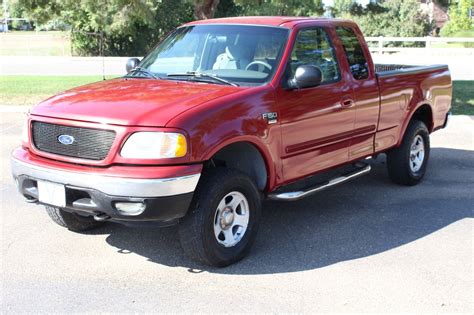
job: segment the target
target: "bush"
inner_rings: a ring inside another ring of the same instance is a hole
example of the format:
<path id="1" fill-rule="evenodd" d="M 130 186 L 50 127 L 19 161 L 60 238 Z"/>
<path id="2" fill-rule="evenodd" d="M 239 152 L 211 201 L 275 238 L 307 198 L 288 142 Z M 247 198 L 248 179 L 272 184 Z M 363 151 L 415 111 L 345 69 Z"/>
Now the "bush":
<path id="1" fill-rule="evenodd" d="M 471 5 L 471 0 L 461 0 L 451 4 L 448 11 L 450 20 L 441 30 L 441 35 L 447 37 L 473 37 L 474 27 L 471 21 L 470 15 Z M 464 33 L 466 35 L 460 35 Z"/>
<path id="2" fill-rule="evenodd" d="M 335 17 L 344 17 L 353 19 L 358 23 L 365 36 L 382 36 L 405 37 L 422 37 L 428 35 L 433 26 L 429 21 L 428 16 L 421 11 L 418 0 L 391 0 L 389 1 L 382 1 L 368 5 L 366 8 L 361 8 L 356 5 L 351 6 L 349 11 L 343 12 L 339 12 L 339 10 L 332 11 L 340 13 Z"/>

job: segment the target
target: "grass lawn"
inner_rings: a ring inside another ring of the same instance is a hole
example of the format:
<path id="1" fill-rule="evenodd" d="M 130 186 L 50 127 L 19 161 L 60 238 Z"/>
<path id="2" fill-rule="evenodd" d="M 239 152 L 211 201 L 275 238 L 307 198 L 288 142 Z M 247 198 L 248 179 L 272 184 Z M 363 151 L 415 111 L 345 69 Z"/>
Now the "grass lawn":
<path id="1" fill-rule="evenodd" d="M 474 115 L 474 81 L 453 81 L 453 90 L 452 111 L 453 114 Z"/>
<path id="2" fill-rule="evenodd" d="M 33 105 L 57 93 L 73 87 L 101 80 L 101 76 L 36 76 L 8 75 L 0 77 L 0 104 L 5 105 Z M 453 106 L 452 110 L 453 114 L 474 115 L 474 81 L 453 81 Z"/>
<path id="3" fill-rule="evenodd" d="M 18 31 L 17 31 L 6 33 L 0 33 L 0 56 L 70 56 L 71 52 L 71 45 L 69 32 L 61 32 L 57 31 L 53 32 Z"/>
<path id="4" fill-rule="evenodd" d="M 435 48 L 472 48 L 474 47 L 474 43 L 452 43 L 454 42 L 449 43 L 437 42 L 439 43 L 434 42 L 430 44 L 432 45 L 431 46 Z M 454 38 L 474 38 L 474 30 L 466 30 L 464 31 L 460 31 L 450 35 L 449 37 Z"/>
<path id="5" fill-rule="evenodd" d="M 7 75 L 3 76 L 0 76 L 0 105 L 33 105 L 47 98 L 67 89 L 93 82 L 102 80 L 102 76 L 37 76 L 15 75 Z"/>

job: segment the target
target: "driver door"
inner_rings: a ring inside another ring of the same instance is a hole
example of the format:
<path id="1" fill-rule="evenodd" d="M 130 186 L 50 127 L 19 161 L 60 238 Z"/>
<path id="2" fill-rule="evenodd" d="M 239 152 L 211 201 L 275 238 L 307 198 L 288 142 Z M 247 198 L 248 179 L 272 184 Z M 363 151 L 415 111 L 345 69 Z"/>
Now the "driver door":
<path id="1" fill-rule="evenodd" d="M 339 66 L 336 52 L 331 42 L 329 34 L 332 30 L 321 27 L 312 27 L 299 30 L 296 38 L 291 57 L 288 61 L 286 78 L 278 92 L 277 98 L 281 125 L 282 147 L 281 157 L 284 180 L 286 182 L 307 176 L 319 171 L 347 162 L 349 158 L 348 153 L 355 121 L 355 113 L 350 85 L 344 79 L 346 71 Z M 285 80 L 291 78 L 299 65 L 312 65 L 318 67 L 322 73 L 322 81 L 319 86 L 302 89 L 285 89 Z"/>

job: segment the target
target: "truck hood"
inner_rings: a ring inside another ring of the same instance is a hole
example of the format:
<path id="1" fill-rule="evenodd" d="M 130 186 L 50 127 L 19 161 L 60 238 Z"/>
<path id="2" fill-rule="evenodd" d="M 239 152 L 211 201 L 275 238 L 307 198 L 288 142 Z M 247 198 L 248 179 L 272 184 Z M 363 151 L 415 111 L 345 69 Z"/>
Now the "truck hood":
<path id="1" fill-rule="evenodd" d="M 179 114 L 193 107 L 216 98 L 234 93 L 240 90 L 236 87 L 224 85 L 166 80 L 138 79 L 127 79 L 121 78 L 112 80 L 98 82 L 75 88 L 61 93 L 46 100 L 31 109 L 30 113 L 34 115 L 82 121 L 87 121 L 118 125 L 163 127 L 173 118 Z"/>

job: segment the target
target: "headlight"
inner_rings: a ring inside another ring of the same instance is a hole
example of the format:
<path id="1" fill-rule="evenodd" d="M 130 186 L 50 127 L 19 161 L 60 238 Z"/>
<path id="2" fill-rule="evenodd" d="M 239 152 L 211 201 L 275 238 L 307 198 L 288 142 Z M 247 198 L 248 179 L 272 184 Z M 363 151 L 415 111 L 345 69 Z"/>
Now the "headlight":
<path id="1" fill-rule="evenodd" d="M 157 132 L 136 132 L 127 139 L 121 150 L 121 156 L 125 158 L 144 159 L 176 158 L 185 156 L 187 152 L 187 144 L 185 136 L 179 133 Z"/>

